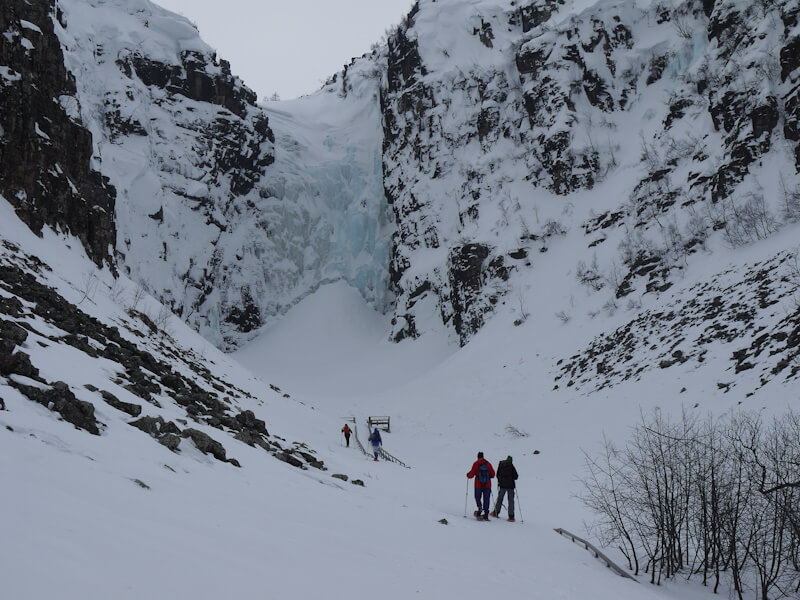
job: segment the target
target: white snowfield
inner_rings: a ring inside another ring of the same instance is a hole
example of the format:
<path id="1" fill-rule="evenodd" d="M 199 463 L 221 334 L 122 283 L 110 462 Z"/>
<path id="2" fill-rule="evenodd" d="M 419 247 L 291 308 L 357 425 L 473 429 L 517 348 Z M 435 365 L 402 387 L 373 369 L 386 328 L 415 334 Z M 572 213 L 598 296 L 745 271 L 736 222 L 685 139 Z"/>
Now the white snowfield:
<path id="1" fill-rule="evenodd" d="M 191 376 L 184 362 L 160 349 L 158 337 L 133 333 L 127 310 L 134 305 L 153 318 L 163 311 L 155 297 L 137 297 L 136 277 L 147 279 L 154 294 L 191 303 L 198 300 L 180 277 L 188 269 L 205 270 L 215 239 L 224 263 L 265 298 L 268 326 L 233 355 L 219 352 L 220 330 L 212 315 L 197 324 L 206 340 L 175 316 L 164 320 L 180 356 L 192 356 L 219 378 L 252 395 L 230 401 L 264 420 L 271 436 L 308 445 L 328 468 L 300 470 L 211 426 L 190 421 L 185 409 L 166 396 L 155 394 L 160 407 L 145 403 L 117 384 L 116 364 L 56 341 L 64 333 L 32 315 L 19 318 L 33 328 L 22 347 L 47 381 L 64 381 L 79 399 L 94 403 L 101 436 L 76 429 L 47 407 L 31 402 L 0 376 L 0 530 L 0 598 L 16 600 L 171 599 L 466 599 L 509 598 L 604 600 L 711 598 L 709 589 L 679 580 L 657 587 L 624 579 L 552 529 L 561 527 L 594 540 L 585 525 L 592 517 L 577 499 L 584 451 L 598 451 L 602 437 L 624 442 L 642 412 L 721 414 L 736 408 L 776 413 L 798 401 L 797 380 L 782 372 L 762 385 L 759 368 L 735 372 L 732 352 L 751 346 L 759 331 L 744 329 L 735 340 L 708 342 L 704 358 L 659 368 L 657 356 L 672 340 L 637 346 L 625 360 L 650 367 L 597 391 L 591 383 L 570 385 L 560 369 L 597 338 L 669 303 L 694 297 L 696 288 L 718 275 L 720 287 L 741 285 L 746 270 L 797 246 L 798 224 L 789 220 L 764 240 L 729 249 L 720 233 L 711 233 L 702 250 L 686 256 L 668 291 L 645 293 L 643 279 L 619 306 L 611 285 L 592 292 L 575 277 L 579 261 L 615 267 L 624 233 L 618 226 L 608 231 L 608 241 L 590 250 L 582 224 L 620 206 L 640 177 L 639 141 L 624 146 L 616 157 L 619 175 L 564 198 L 526 185 L 525 172 L 498 149 L 496 178 L 528 200 L 519 212 L 538 230 L 551 219 L 565 225 L 565 232 L 529 246 L 531 267 L 513 270 L 489 321 L 462 349 L 431 293 L 415 298 L 414 313 L 420 338 L 391 344 L 387 264 L 393 225 L 382 192 L 381 137 L 374 63 L 385 59 L 380 51 L 350 68 L 350 97 L 340 98 L 334 84 L 307 99 L 247 109 L 246 122 L 264 110 L 276 136 L 270 176 L 245 195 L 253 204 L 244 213 L 225 214 L 231 182 L 223 176 L 216 187 L 191 167 L 205 157 L 193 145 L 197 131 L 180 127 L 216 117 L 214 110 L 188 101 L 167 109 L 157 93 L 125 80 L 112 58 L 114 52 L 138 52 L 173 66 L 184 49 L 211 54 L 191 24 L 143 0 L 58 0 L 71 24 L 59 33 L 79 85 L 80 117 L 96 138 L 98 166 L 120 190 L 116 213 L 122 266 L 132 270 L 117 281 L 85 257 L 80 241 L 46 230 L 42 239 L 33 235 L 0 197 L 0 241 L 20 247 L 0 245 L 0 264 L 27 253 L 53 268 L 40 277 L 72 303 Z M 519 473 L 516 522 L 474 520 L 473 484 L 464 477 L 480 450 L 495 466 L 510 454 Z M 174 453 L 128 423 L 134 419 L 103 402 L 87 383 L 143 406 L 143 414 L 184 421 L 222 443 L 241 469 L 205 455 L 186 438 Z M 516 250 L 525 220 L 505 217 L 500 196 L 470 232 L 456 227 L 458 215 L 446 214 L 438 225 L 444 232 Z M 385 448 L 412 468 L 366 458 L 354 442 L 345 449 L 341 432 L 346 417 L 356 417 L 360 439 L 366 444 L 366 417 L 391 415 L 392 432 L 382 434 Z M 121 107 L 148 129 L 135 144 L 116 145 L 105 130 L 103 98 L 107 89 L 120 99 L 130 90 L 136 100 Z M 634 108 L 602 126 L 620 137 L 662 120 L 665 104 L 649 105 L 650 96 L 666 95 L 674 79 L 665 76 Z M 777 149 L 754 168 L 742 191 L 759 188 L 771 208 L 779 209 L 781 176 L 793 167 Z M 766 330 L 797 311 L 798 278 L 780 267 L 773 275 L 795 290 L 757 313 Z M 419 16 L 421 29 L 452 12 L 469 19 L 472 7 L 486 2 L 429 1 Z M 441 274 L 443 247 L 418 249 L 407 277 Z M 499 59 L 468 32 L 448 31 L 479 66 Z M 223 235 L 191 206 L 198 195 L 210 198 L 209 214 L 228 224 Z M 214 289 L 208 305 L 222 305 L 228 287 Z M 458 171 L 435 185 L 454 193 Z M 685 331 L 687 344 L 708 325 L 700 322 Z M 582 0 L 565 7 L 565 17 L 590 5 Z M 453 62 L 442 58 L 437 67 L 455 77 Z M 512 40 L 497 28 L 496 49 Z M 163 238 L 170 241 L 169 259 L 161 258 Z M 421 44 L 425 61 L 437 50 Z M 1 82 L 17 75 L 0 67 Z M 616 548 L 606 552 L 626 566 Z M 685 214 L 668 214 L 683 226 Z M 511 3 L 498 0 L 498 14 Z M 163 207 L 162 224 L 152 216 Z M 0 298 L 10 296 L 0 281 Z"/>
<path id="2" fill-rule="evenodd" d="M 98 438 L 57 419 L 57 415 L 0 383 L 7 410 L 0 413 L 0 466 L 4 483 L 0 497 L 2 597 L 15 599 L 172 598 L 481 598 L 497 595 L 532 598 L 705 598 L 703 589 L 676 581 L 658 588 L 621 579 L 577 545 L 553 532 L 559 526 L 583 535 L 587 513 L 573 496 L 581 466 L 580 448 L 594 449 L 602 434 L 623 439 L 641 407 L 680 411 L 680 400 L 699 411 L 721 411 L 741 400 L 751 406 L 778 405 L 792 389 L 774 386 L 755 399 L 734 390 L 726 397 L 716 388 L 714 366 L 659 371 L 641 382 L 586 396 L 553 389 L 553 361 L 588 340 L 589 324 L 537 318 L 514 328 L 511 315 L 496 318 L 466 348 L 442 344 L 436 334 L 396 345 L 386 342 L 387 321 L 367 306 L 358 292 L 340 283 L 323 287 L 288 313 L 285 319 L 235 356 L 225 356 L 174 318 L 169 325 L 176 342 L 202 356 L 213 372 L 256 396 L 240 405 L 266 421 L 270 434 L 308 443 L 330 470 L 300 471 L 209 427 L 199 427 L 223 443 L 242 468 L 216 461 L 185 444 L 174 454 L 127 424 L 132 419 L 97 400 L 82 385 L 111 386 L 107 362 L 55 343 L 41 348 L 32 334 L 23 346 L 47 380 L 65 380 L 79 398 L 93 401 L 104 428 Z M 54 267 L 47 280 L 72 302 L 81 302 L 85 277 L 94 272 L 101 283 L 79 307 L 107 323 L 120 322 L 134 286 L 114 303 L 105 287 L 111 279 L 83 256 L 78 242 L 48 233 L 40 240 L 28 232 L 2 200 L 0 236 Z M 517 521 L 476 522 L 473 518 L 472 484 L 464 477 L 480 449 L 494 465 L 510 454 L 520 474 Z M 392 415 L 392 432 L 382 434 L 386 448 L 413 468 L 367 460 L 355 446 L 343 447 L 341 416 L 356 416 L 362 441 L 366 442 L 365 418 L 377 414 Z M 161 398 L 163 410 L 145 404 L 145 413 L 176 419 L 187 416 L 180 407 Z M 365 481 L 364 488 L 330 477 L 337 472 Z M 140 308 L 152 314 L 159 306 L 147 297 Z M 274 383 L 292 395 L 288 399 L 268 388 Z M 57 335 L 32 320 L 41 334 Z M 767 248 L 751 248 L 748 261 Z M 110 388 L 126 401 L 125 390 Z"/>

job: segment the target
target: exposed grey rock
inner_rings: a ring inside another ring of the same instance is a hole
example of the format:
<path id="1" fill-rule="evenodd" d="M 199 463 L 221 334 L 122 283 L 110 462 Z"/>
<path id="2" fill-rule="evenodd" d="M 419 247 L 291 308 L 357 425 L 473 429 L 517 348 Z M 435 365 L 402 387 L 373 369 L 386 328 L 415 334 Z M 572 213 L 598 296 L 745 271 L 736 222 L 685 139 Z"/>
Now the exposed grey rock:
<path id="1" fill-rule="evenodd" d="M 27 331 L 14 322 L 0 319 L 0 354 L 10 354 L 13 350 L 15 346 L 21 346 L 26 340 L 28 335 Z"/>
<path id="2" fill-rule="evenodd" d="M 333 474 L 332 477 L 335 478 L 339 479 L 345 482 L 347 482 L 349 478 L 348 477 L 347 475 L 343 474 Z"/>
<path id="3" fill-rule="evenodd" d="M 218 460 L 225 462 L 227 461 L 225 448 L 220 443 L 201 431 L 191 428 L 185 428 L 181 434 L 182 438 L 190 438 L 201 452 L 213 455 Z"/>
<path id="4" fill-rule="evenodd" d="M 37 380 L 41 380 L 38 369 L 33 366 L 29 355 L 21 350 L 11 355 L 6 355 L 0 354 L 0 375 L 17 374 Z"/>
<path id="5" fill-rule="evenodd" d="M 254 431 L 265 436 L 269 435 L 265 425 L 265 422 L 255 417 L 254 413 L 250 410 L 246 410 L 237 414 L 235 418 L 241 425 L 245 429 Z"/>
<path id="6" fill-rule="evenodd" d="M 158 437 L 160 433 L 160 430 L 164 423 L 162 416 L 155 417 L 149 416 L 144 416 L 137 420 L 129 423 L 130 425 L 135 427 L 148 434 L 153 437 Z"/>
<path id="7" fill-rule="evenodd" d="M 313 455 L 309 453 L 298 450 L 297 453 L 311 466 L 318 469 L 323 470 L 327 470 L 324 466 L 324 461 L 319 460 Z"/>
<path id="8" fill-rule="evenodd" d="M 306 468 L 302 461 L 299 460 L 286 451 L 277 452 L 273 455 L 278 459 L 297 468 L 306 469 Z"/>
<path id="9" fill-rule="evenodd" d="M 177 435 L 169 433 L 171 434 L 166 434 L 158 438 L 158 442 L 166 447 L 170 450 L 174 452 L 178 450 L 181 440 L 181 438 Z"/>
<path id="10" fill-rule="evenodd" d="M 252 447 L 257 445 L 265 450 L 269 451 L 270 447 L 269 443 L 263 439 L 261 435 L 247 430 L 243 430 L 238 432 L 234 435 L 234 439 L 242 442 Z"/>
<path id="11" fill-rule="evenodd" d="M 94 435 L 99 435 L 99 427 L 94 415 L 94 405 L 76 398 L 66 383 L 59 381 L 53 383 L 52 388 L 45 390 L 30 386 L 22 385 L 12 381 L 9 383 L 30 399 L 60 414 L 63 419 L 72 424 L 78 429 L 82 429 Z"/>
<path id="12" fill-rule="evenodd" d="M 136 417 L 140 415 L 142 411 L 142 407 L 139 405 L 122 401 L 110 392 L 104 390 L 100 392 L 105 402 L 116 409 L 126 413 L 131 416 Z"/>

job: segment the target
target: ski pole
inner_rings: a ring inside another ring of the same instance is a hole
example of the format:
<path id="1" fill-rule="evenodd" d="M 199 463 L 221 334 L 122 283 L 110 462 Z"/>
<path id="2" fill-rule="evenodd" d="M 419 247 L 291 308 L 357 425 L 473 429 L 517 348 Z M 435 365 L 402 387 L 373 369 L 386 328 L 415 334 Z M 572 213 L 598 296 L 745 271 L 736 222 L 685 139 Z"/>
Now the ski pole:
<path id="1" fill-rule="evenodd" d="M 468 478 L 466 482 L 465 499 L 464 516 L 466 519 L 467 515 L 467 506 L 469 490 L 469 479 Z"/>
<path id="2" fill-rule="evenodd" d="M 519 492 L 519 490 L 517 487 L 516 492 L 517 508 L 519 509 L 520 517 L 520 522 L 524 524 L 524 520 L 521 508 L 521 504 Z"/>

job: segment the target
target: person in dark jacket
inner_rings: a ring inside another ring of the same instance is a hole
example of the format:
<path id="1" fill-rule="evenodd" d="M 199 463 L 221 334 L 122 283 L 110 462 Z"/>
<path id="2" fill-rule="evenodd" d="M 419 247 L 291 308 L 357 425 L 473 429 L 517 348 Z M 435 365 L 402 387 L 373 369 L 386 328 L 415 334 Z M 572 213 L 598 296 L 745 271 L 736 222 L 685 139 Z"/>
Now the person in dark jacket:
<path id="1" fill-rule="evenodd" d="M 349 443 L 351 432 L 351 431 L 348 424 L 345 424 L 343 428 L 342 429 L 342 433 L 343 433 L 346 440 L 346 446 L 349 447 Z"/>
<path id="2" fill-rule="evenodd" d="M 497 471 L 498 489 L 498 495 L 495 507 L 491 514 L 494 517 L 499 518 L 504 496 L 508 493 L 508 521 L 512 522 L 515 521 L 514 512 L 515 483 L 518 478 L 518 474 L 513 464 L 512 457 L 508 456 L 506 460 L 499 462 Z"/>
<path id="3" fill-rule="evenodd" d="M 369 436 L 368 441 L 370 441 L 372 445 L 374 457 L 374 461 L 378 461 L 378 449 L 382 444 L 382 440 L 378 428 L 376 427 L 373 433 Z"/>
<path id="4" fill-rule="evenodd" d="M 489 512 L 491 488 L 491 479 L 495 477 L 495 472 L 492 466 L 484 457 L 483 452 L 478 452 L 477 457 L 477 461 L 473 464 L 471 470 L 466 474 L 467 478 L 475 478 L 475 498 L 478 510 L 474 513 L 477 518 L 489 519 Z M 483 511 L 483 516 L 480 515 Z"/>

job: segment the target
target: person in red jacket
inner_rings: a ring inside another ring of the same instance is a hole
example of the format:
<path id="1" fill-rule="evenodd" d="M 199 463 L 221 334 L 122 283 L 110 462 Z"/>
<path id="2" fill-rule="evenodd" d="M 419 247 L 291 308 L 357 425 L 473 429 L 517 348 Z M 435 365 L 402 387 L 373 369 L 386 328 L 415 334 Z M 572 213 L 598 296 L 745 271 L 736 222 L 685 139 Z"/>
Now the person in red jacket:
<path id="1" fill-rule="evenodd" d="M 342 429 L 342 433 L 343 433 L 346 440 L 346 444 L 348 448 L 349 446 L 349 441 L 351 433 L 351 431 L 348 425 L 346 423 Z"/>
<path id="2" fill-rule="evenodd" d="M 477 456 L 477 460 L 467 474 L 467 478 L 475 478 L 475 498 L 478 510 L 474 513 L 478 519 L 489 520 L 489 511 L 491 488 L 491 479 L 495 477 L 495 472 L 492 466 L 484 457 L 483 452 L 478 452 Z"/>

